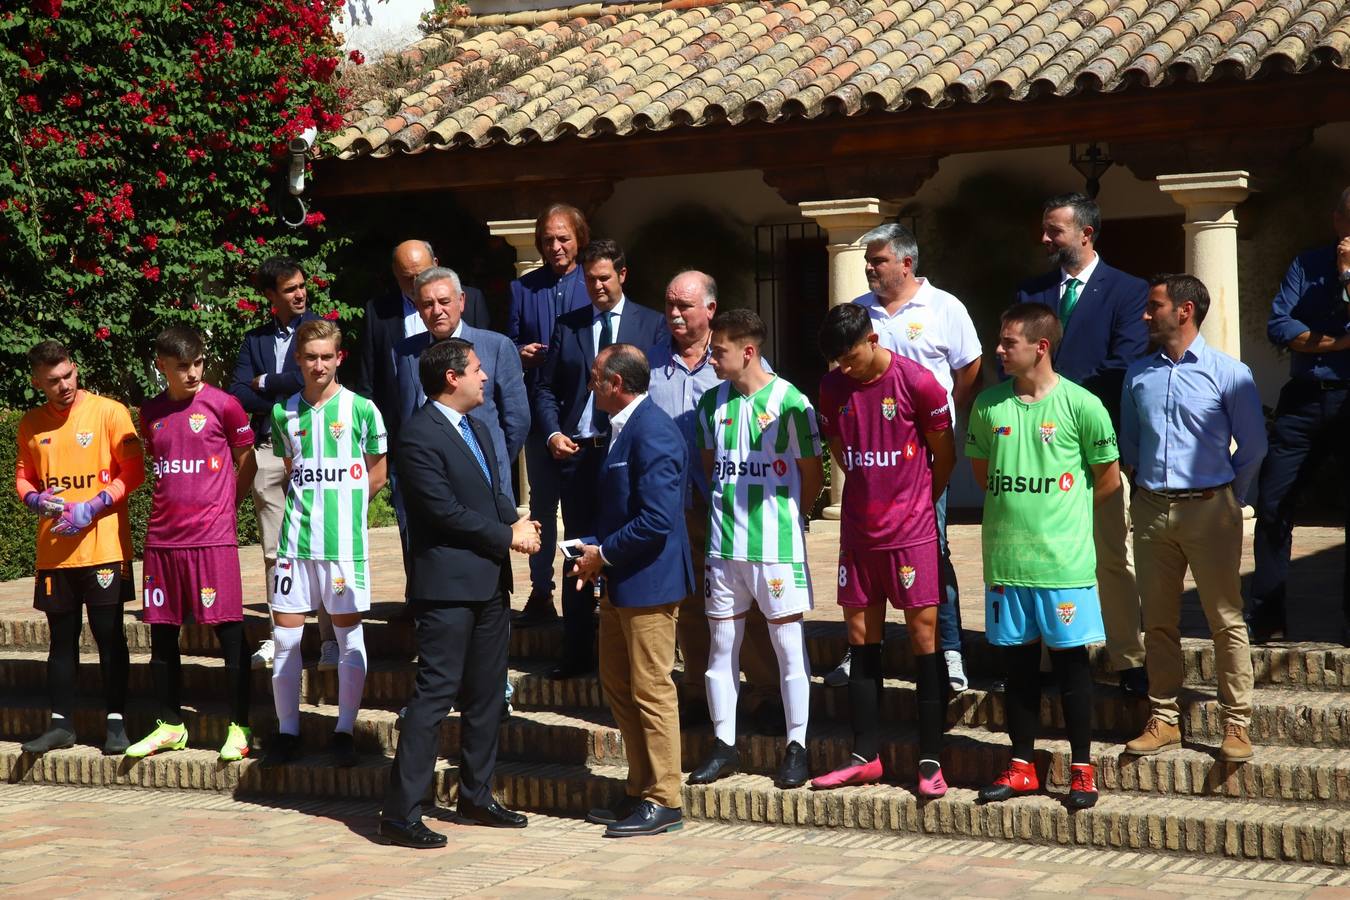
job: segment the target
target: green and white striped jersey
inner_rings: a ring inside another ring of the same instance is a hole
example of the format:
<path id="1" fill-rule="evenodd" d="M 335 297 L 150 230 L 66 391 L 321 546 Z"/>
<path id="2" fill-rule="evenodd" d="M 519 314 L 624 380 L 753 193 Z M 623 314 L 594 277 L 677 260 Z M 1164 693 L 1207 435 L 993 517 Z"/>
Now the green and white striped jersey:
<path id="1" fill-rule="evenodd" d="M 696 409 L 698 448 L 715 451 L 710 486 L 710 517 L 706 555 L 712 558 L 772 563 L 805 563 L 806 557 L 801 518 L 801 482 L 797 459 L 820 457 L 822 449 L 814 407 L 798 389 L 781 377 L 776 377 L 753 395 L 743 396 L 725 381 L 704 393 Z"/>
<path id="2" fill-rule="evenodd" d="M 337 561 L 364 561 L 368 559 L 367 526 L 369 484 L 364 455 L 386 453 L 386 429 L 375 403 L 342 387 L 339 391 L 316 409 L 304 401 L 302 394 L 295 394 L 273 408 L 272 442 L 275 455 L 291 459 L 291 472 L 277 552 L 279 558 Z"/>

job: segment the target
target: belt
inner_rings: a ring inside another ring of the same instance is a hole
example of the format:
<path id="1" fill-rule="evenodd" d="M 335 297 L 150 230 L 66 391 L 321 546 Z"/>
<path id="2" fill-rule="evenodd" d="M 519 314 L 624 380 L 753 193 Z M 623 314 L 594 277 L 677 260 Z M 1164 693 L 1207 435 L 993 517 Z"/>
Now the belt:
<path id="1" fill-rule="evenodd" d="M 1224 489 L 1230 487 L 1231 482 L 1208 488 L 1169 490 L 1161 490 L 1144 489 L 1173 501 L 1192 500 L 1207 500 L 1211 499 Z"/>
<path id="2" fill-rule="evenodd" d="M 583 437 L 577 437 L 572 440 L 580 447 L 584 447 L 607 448 L 610 440 L 610 435 L 599 435 L 601 436 Z"/>

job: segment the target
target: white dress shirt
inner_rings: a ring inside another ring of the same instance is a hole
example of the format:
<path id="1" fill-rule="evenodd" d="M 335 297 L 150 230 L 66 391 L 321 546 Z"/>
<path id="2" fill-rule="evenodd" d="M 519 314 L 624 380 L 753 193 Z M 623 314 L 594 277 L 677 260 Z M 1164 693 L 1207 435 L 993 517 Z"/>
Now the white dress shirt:
<path id="1" fill-rule="evenodd" d="M 611 429 L 609 447 L 613 448 L 624 426 L 638 405 L 649 396 L 645 392 L 638 395 L 622 410 L 610 417 Z"/>
<path id="2" fill-rule="evenodd" d="M 588 393 L 586 402 L 578 422 L 577 435 L 582 438 L 598 437 L 593 422 L 593 394 Z M 610 312 L 612 342 L 617 343 L 622 313 L 627 298 L 622 296 Z M 593 319 L 592 328 L 593 356 L 598 355 L 600 338 L 604 313 L 592 304 Z"/>
<path id="3" fill-rule="evenodd" d="M 403 294 L 403 333 L 406 338 L 425 332 L 427 329 L 412 299 Z"/>
<path id="4" fill-rule="evenodd" d="M 1061 277 L 1059 285 L 1059 298 L 1062 302 L 1067 283 L 1071 279 L 1076 279 L 1079 283 L 1079 300 L 1083 295 L 1083 291 L 1100 261 L 1100 256 L 1094 253 L 1092 261 L 1076 275 L 1071 275 L 1061 268 Z"/>

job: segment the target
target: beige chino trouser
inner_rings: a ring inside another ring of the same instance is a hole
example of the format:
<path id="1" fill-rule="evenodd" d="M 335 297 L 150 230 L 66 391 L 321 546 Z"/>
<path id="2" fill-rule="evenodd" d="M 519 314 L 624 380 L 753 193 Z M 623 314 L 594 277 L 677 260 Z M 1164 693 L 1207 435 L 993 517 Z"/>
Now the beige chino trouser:
<path id="1" fill-rule="evenodd" d="M 1094 506 L 1094 540 L 1096 555 L 1096 577 L 1106 639 L 1106 647 L 1111 668 L 1116 671 L 1144 666 L 1145 656 L 1144 640 L 1141 631 L 1141 611 L 1140 592 L 1127 550 L 1127 540 L 1130 524 L 1126 506 L 1128 486 L 1122 477 L 1122 490 L 1115 492 L 1105 501 Z"/>
<path id="2" fill-rule="evenodd" d="M 1178 696 L 1185 676 L 1179 629 L 1180 603 L 1188 566 L 1195 581 L 1202 607 L 1212 633 L 1215 650 L 1219 703 L 1224 724 L 1250 725 L 1253 684 L 1253 670 L 1243 608 L 1239 567 L 1242 547 L 1242 511 L 1230 487 L 1222 487 L 1208 499 L 1174 499 L 1140 488 L 1132 499 L 1135 561 L 1143 612 L 1147 665 L 1153 714 L 1171 725 L 1180 723 Z"/>

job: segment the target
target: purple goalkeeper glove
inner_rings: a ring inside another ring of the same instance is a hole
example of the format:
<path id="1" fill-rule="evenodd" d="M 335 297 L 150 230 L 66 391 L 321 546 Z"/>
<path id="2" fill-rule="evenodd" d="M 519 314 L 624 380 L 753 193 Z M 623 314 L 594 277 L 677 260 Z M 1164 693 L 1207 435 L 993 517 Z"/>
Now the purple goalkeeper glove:
<path id="1" fill-rule="evenodd" d="M 101 491 L 97 496 L 86 502 L 67 503 L 52 531 L 57 534 L 65 536 L 75 535 L 89 526 L 96 517 L 112 504 L 112 500 L 106 491 Z"/>
<path id="2" fill-rule="evenodd" d="M 58 496 L 64 489 L 63 487 L 47 488 L 41 492 L 31 491 L 24 498 L 25 504 L 34 512 L 44 518 L 58 518 L 61 514 L 65 505 L 64 499 Z"/>

